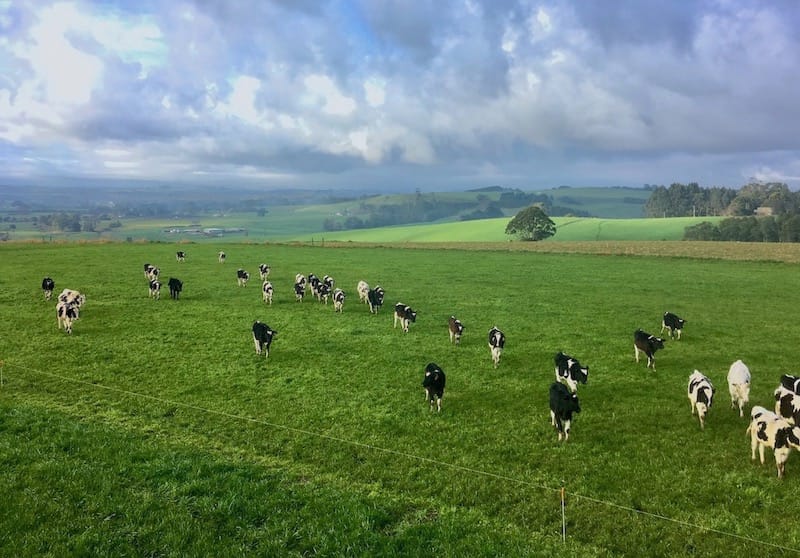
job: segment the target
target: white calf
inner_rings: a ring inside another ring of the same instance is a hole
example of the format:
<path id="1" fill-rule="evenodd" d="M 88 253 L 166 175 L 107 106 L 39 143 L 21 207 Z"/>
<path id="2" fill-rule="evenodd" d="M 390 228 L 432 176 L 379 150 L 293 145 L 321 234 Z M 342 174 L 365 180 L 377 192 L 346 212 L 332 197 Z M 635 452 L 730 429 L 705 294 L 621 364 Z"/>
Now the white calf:
<path id="1" fill-rule="evenodd" d="M 738 406 L 740 417 L 743 417 L 743 410 L 749 401 L 751 375 L 749 370 L 742 360 L 736 360 L 730 367 L 727 378 L 731 400 L 731 408 Z"/>

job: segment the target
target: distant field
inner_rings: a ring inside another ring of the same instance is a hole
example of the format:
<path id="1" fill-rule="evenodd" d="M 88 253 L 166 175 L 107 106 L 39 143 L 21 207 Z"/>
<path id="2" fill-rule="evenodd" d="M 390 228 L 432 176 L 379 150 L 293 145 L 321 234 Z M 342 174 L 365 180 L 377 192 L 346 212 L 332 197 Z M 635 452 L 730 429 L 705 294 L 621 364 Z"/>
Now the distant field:
<path id="1" fill-rule="evenodd" d="M 426 224 L 332 232 L 324 232 L 287 238 L 279 240 L 307 241 L 311 238 L 320 239 L 359 242 L 498 242 L 512 240 L 505 232 L 509 217 L 483 220 L 433 224 Z M 718 222 L 721 217 L 699 218 L 635 219 L 614 219 L 559 217 L 551 219 L 557 224 L 557 234 L 549 240 L 556 241 L 606 241 L 629 240 L 682 240 L 685 227 L 704 221 Z"/>

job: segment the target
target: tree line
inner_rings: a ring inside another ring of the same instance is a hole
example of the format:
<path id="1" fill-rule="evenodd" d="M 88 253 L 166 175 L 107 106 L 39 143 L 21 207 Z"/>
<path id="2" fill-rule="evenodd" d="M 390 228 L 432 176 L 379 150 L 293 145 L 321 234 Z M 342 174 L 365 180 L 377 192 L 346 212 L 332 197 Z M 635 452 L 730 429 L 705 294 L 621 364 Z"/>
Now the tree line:
<path id="1" fill-rule="evenodd" d="M 676 182 L 669 187 L 660 186 L 654 187 L 644 209 L 647 217 L 720 216 L 727 217 L 718 223 L 704 222 L 687 228 L 683 237 L 687 240 L 709 240 L 763 242 L 800 242 L 800 192 L 792 192 L 786 184 L 774 182 L 767 183 L 751 182 L 738 190 L 724 187 L 701 188 L 697 183 L 681 184 Z"/>

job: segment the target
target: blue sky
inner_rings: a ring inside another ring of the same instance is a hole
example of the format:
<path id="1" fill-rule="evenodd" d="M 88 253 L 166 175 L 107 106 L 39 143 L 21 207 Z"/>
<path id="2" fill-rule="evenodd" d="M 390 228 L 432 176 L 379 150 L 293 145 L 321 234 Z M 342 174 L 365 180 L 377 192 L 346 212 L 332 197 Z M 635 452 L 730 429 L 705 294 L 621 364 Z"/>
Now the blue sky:
<path id="1" fill-rule="evenodd" d="M 557 186 L 634 186 L 688 182 L 736 188 L 752 180 L 779 181 L 800 188 L 800 9 L 794 0 L 550 2 L 503 0 L 242 0 L 59 2 L 0 0 L 0 180 L 18 183 L 58 183 L 59 179 L 129 180 L 206 185 L 442 191 L 496 185 L 533 189 Z"/>

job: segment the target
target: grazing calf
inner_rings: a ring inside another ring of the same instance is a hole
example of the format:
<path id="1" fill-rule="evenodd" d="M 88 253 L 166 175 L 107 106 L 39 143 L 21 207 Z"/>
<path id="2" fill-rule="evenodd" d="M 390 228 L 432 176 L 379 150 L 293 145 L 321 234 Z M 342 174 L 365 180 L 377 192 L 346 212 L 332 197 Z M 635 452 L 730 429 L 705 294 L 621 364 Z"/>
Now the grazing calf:
<path id="1" fill-rule="evenodd" d="M 554 357 L 555 367 L 555 380 L 566 385 L 572 393 L 576 393 L 578 382 L 586 384 L 588 380 L 589 366 L 583 367 L 578 360 L 559 351 Z"/>
<path id="2" fill-rule="evenodd" d="M 393 321 L 393 327 L 396 327 L 398 320 L 403 331 L 407 333 L 409 330 L 409 324 L 416 321 L 417 312 L 413 311 L 411 307 L 401 302 L 399 302 L 395 305 Z"/>
<path id="3" fill-rule="evenodd" d="M 297 302 L 302 302 L 305 294 L 305 284 L 298 282 L 294 284 L 294 291 Z"/>
<path id="4" fill-rule="evenodd" d="M 450 342 L 456 344 L 454 345 L 459 345 L 464 330 L 464 326 L 461 321 L 454 316 L 450 316 L 448 323 L 449 334 Z"/>
<path id="5" fill-rule="evenodd" d="M 277 332 L 265 324 L 257 320 L 254 323 L 252 329 L 255 351 L 257 355 L 265 354 L 266 359 L 269 355 L 270 348 L 273 338 L 276 336 Z"/>
<path id="6" fill-rule="evenodd" d="M 182 291 L 183 282 L 176 278 L 169 278 L 168 285 L 170 293 L 170 297 L 175 300 L 178 300 Z"/>
<path id="7" fill-rule="evenodd" d="M 360 280 L 357 285 L 357 290 L 359 297 L 359 302 L 367 304 L 368 302 L 368 293 L 370 289 L 369 285 L 364 280 Z"/>
<path id="8" fill-rule="evenodd" d="M 683 327 L 685 323 L 685 320 L 670 312 L 665 312 L 662 319 L 662 327 L 660 333 L 663 333 L 664 329 L 668 329 L 667 330 L 671 339 L 676 338 L 680 340 Z"/>
<path id="9" fill-rule="evenodd" d="M 226 255 L 224 251 L 220 251 L 218 254 L 218 262 L 220 263 L 224 263 L 226 260 Z"/>
<path id="10" fill-rule="evenodd" d="M 43 291 L 45 300 L 50 300 L 52 296 L 55 285 L 54 280 L 48 276 L 43 278 L 41 286 Z"/>
<path id="11" fill-rule="evenodd" d="M 754 406 L 751 411 L 751 422 L 746 431 L 751 436 L 751 459 L 756 460 L 756 449 L 758 449 L 761 464 L 765 464 L 765 448 L 773 449 L 778 478 L 783 478 L 785 471 L 785 464 L 792 449 L 800 449 L 800 427 L 791 425 L 788 421 L 761 406 Z"/>
<path id="12" fill-rule="evenodd" d="M 262 285 L 262 297 L 264 302 L 270 305 L 272 304 L 274 291 L 273 286 L 270 281 L 264 281 Z"/>
<path id="13" fill-rule="evenodd" d="M 157 300 L 160 299 L 160 294 L 161 282 L 157 281 L 149 281 L 149 294 L 150 298 L 153 298 Z"/>
<path id="14" fill-rule="evenodd" d="M 179 262 L 184 262 L 185 260 L 186 255 L 184 251 L 177 251 L 176 254 L 176 260 Z"/>
<path id="15" fill-rule="evenodd" d="M 79 309 L 77 305 L 61 301 L 56 305 L 57 319 L 57 325 L 60 330 L 62 325 L 66 333 L 71 334 L 74 321 L 79 318 Z"/>
<path id="16" fill-rule="evenodd" d="M 498 367 L 501 356 L 504 349 L 505 340 L 505 336 L 503 332 L 495 326 L 489 330 L 488 337 L 488 343 L 493 363 L 495 369 Z"/>
<path id="17" fill-rule="evenodd" d="M 655 371 L 655 360 L 654 355 L 657 350 L 664 348 L 664 339 L 655 336 L 645 332 L 641 329 L 637 329 L 634 334 L 634 339 L 635 359 L 638 364 L 639 360 L 639 351 L 643 352 L 647 357 L 647 366 L 648 368 L 652 367 L 653 371 Z"/>
<path id="18" fill-rule="evenodd" d="M 385 294 L 384 290 L 379 284 L 373 289 L 368 290 L 368 301 L 371 314 L 372 313 L 377 314 L 380 307 L 382 306 Z"/>
<path id="19" fill-rule="evenodd" d="M 697 370 L 695 370 L 689 377 L 687 394 L 690 402 L 692 415 L 694 415 L 696 409 L 699 419 L 701 429 L 704 429 L 704 424 L 705 418 L 711 407 L 715 388 L 707 377 Z"/>
<path id="20" fill-rule="evenodd" d="M 743 417 L 743 410 L 749 401 L 749 397 L 751 380 L 751 375 L 749 370 L 742 360 L 736 360 L 730 367 L 728 372 L 727 379 L 731 401 L 731 408 L 738 406 L 740 417 Z"/>
<path id="21" fill-rule="evenodd" d="M 426 366 L 422 385 L 425 390 L 425 396 L 430 406 L 432 412 L 436 402 L 437 412 L 441 411 L 442 400 L 445 387 L 446 379 L 445 374 L 441 368 L 436 364 L 432 362 Z"/>
<path id="22" fill-rule="evenodd" d="M 581 412 L 579 401 L 576 393 L 571 393 L 565 385 L 558 382 L 551 383 L 549 391 L 549 399 L 551 422 L 558 432 L 558 441 L 562 440 L 567 441 L 569 436 L 573 414 Z"/>
<path id="23" fill-rule="evenodd" d="M 345 294 L 343 290 L 339 288 L 335 288 L 333 295 L 333 303 L 335 312 L 343 312 L 343 306 L 345 298 Z"/>
<path id="24" fill-rule="evenodd" d="M 271 271 L 271 269 L 269 265 L 263 263 L 259 265 L 259 271 L 262 282 L 266 281 Z"/>
<path id="25" fill-rule="evenodd" d="M 239 268 L 237 271 L 237 284 L 241 287 L 245 287 L 249 279 L 249 273 L 243 269 Z"/>

